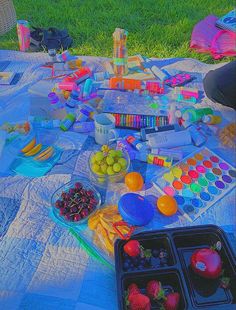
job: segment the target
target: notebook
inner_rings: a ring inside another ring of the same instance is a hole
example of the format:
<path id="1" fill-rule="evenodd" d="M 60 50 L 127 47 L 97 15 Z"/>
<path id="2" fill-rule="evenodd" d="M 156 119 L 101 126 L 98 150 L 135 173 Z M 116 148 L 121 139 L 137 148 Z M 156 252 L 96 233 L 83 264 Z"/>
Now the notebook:
<path id="1" fill-rule="evenodd" d="M 216 26 L 218 26 L 220 28 L 227 30 L 232 31 L 236 33 L 236 9 L 233 10 L 222 17 L 216 21 Z"/>

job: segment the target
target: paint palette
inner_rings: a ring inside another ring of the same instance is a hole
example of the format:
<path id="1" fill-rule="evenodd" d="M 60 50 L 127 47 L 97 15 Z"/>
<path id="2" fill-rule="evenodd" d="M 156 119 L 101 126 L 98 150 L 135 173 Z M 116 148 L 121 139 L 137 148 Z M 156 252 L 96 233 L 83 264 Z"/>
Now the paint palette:
<path id="1" fill-rule="evenodd" d="M 217 201 L 230 191 L 236 185 L 236 169 L 213 152 L 206 148 L 203 148 L 191 154 L 183 160 L 174 165 L 169 171 L 164 173 L 153 180 L 153 184 L 162 194 L 166 194 L 174 197 L 177 201 L 179 210 L 188 220 L 192 221 L 196 220 L 199 216 L 209 208 Z"/>

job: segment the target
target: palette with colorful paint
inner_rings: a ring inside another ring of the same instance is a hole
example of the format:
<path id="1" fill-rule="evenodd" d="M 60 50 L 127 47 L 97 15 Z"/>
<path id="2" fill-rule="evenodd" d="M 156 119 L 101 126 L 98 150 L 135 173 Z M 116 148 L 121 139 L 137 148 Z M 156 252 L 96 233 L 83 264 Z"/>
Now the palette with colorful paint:
<path id="1" fill-rule="evenodd" d="M 233 188 L 236 184 L 236 169 L 213 152 L 206 148 L 203 148 L 191 154 L 183 160 L 179 162 L 168 171 L 159 176 L 153 180 L 153 184 L 160 192 L 174 197 L 177 201 L 179 210 L 191 221 L 195 220 L 204 212 Z"/>

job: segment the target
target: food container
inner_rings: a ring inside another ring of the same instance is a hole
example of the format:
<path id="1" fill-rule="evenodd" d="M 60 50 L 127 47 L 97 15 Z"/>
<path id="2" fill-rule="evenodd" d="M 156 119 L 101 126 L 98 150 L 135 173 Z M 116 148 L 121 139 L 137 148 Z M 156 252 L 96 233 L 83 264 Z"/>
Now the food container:
<path id="1" fill-rule="evenodd" d="M 92 152 L 89 158 L 90 177 L 91 181 L 101 187 L 105 187 L 109 184 L 107 183 L 116 183 L 122 180 L 125 176 L 129 170 L 130 166 L 130 158 L 127 152 L 126 151 L 122 151 L 123 155 L 122 157 L 126 159 L 127 163 L 126 168 L 117 173 L 113 174 L 114 175 L 100 174 L 96 174 L 96 173 L 92 171 L 92 166 L 91 159 L 95 154 L 97 152 Z"/>
<path id="2" fill-rule="evenodd" d="M 219 227 L 212 225 L 204 225 L 192 227 L 168 229 L 143 233 L 134 236 L 130 239 L 138 240 L 145 249 L 150 249 L 152 254 L 154 249 L 157 251 L 154 258 L 153 254 L 142 267 L 139 262 L 131 260 L 131 263 L 125 264 L 129 258 L 123 250 L 126 241 L 121 240 L 117 240 L 115 244 L 115 261 L 117 284 L 117 293 L 119 309 L 128 309 L 125 304 L 125 296 L 128 286 L 132 283 L 136 283 L 140 289 L 142 294 L 146 294 L 146 286 L 148 281 L 153 280 L 157 280 L 161 282 L 166 294 L 171 291 L 178 292 L 180 296 L 179 310 L 190 309 L 223 309 L 221 310 L 234 309 L 236 305 L 236 260 L 228 241 L 224 233 Z M 190 257 L 196 249 L 208 248 L 219 242 L 221 245 L 220 255 L 223 263 L 224 276 L 230 278 L 230 285 L 226 288 L 221 287 L 220 279 L 210 280 L 200 277 L 192 272 L 190 265 Z M 159 257 L 161 251 L 167 253 L 167 257 L 163 262 Z M 160 305 L 156 302 L 152 302 L 151 309 L 160 309 Z"/>

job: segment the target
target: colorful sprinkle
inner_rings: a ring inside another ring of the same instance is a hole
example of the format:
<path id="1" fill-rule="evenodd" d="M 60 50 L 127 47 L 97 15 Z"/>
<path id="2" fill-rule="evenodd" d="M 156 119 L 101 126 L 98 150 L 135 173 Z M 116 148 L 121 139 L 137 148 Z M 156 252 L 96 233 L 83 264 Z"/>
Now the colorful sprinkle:
<path id="1" fill-rule="evenodd" d="M 224 170 L 228 170 L 229 168 L 229 167 L 227 163 L 221 163 L 220 162 L 219 167 Z"/>
<path id="2" fill-rule="evenodd" d="M 208 188 L 208 192 L 213 195 L 216 195 L 218 193 L 218 189 L 214 186 L 209 186 Z"/>
<path id="3" fill-rule="evenodd" d="M 206 161 L 203 161 L 203 165 L 208 168 L 211 168 L 212 167 L 212 163 L 208 160 L 204 160 Z"/>
<path id="4" fill-rule="evenodd" d="M 203 157 L 204 156 L 200 153 L 196 153 L 198 154 L 194 154 L 196 155 L 194 156 L 197 160 L 202 161 Z"/>
<path id="5" fill-rule="evenodd" d="M 175 191 L 172 187 L 168 186 L 166 186 L 163 190 L 166 194 L 170 196 L 174 196 L 175 192 Z"/>
<path id="6" fill-rule="evenodd" d="M 198 181 L 199 185 L 203 186 L 207 186 L 208 184 L 208 180 L 207 182 L 206 178 L 202 177 L 198 179 Z"/>
<path id="7" fill-rule="evenodd" d="M 188 175 L 184 175 L 182 176 L 181 176 L 180 180 L 185 184 L 191 184 L 191 180 L 192 181 L 190 177 Z"/>
<path id="8" fill-rule="evenodd" d="M 212 171 L 215 175 L 221 175 L 222 173 L 222 171 L 218 168 L 213 168 Z"/>
<path id="9" fill-rule="evenodd" d="M 182 205 L 186 202 L 185 201 L 184 197 L 180 196 L 181 195 L 177 195 L 175 196 L 174 197 L 174 198 L 176 201 L 178 205 Z"/>
<path id="10" fill-rule="evenodd" d="M 183 185 L 180 181 L 176 180 L 172 183 L 172 184 L 175 189 L 177 190 L 181 190 L 183 187 Z"/>
<path id="11" fill-rule="evenodd" d="M 197 171 L 193 170 L 190 170 L 188 173 L 189 176 L 194 179 L 198 178 L 199 174 L 198 175 Z"/>
<path id="12" fill-rule="evenodd" d="M 187 164 L 191 166 L 195 166 L 196 164 L 197 163 L 195 159 L 191 158 L 190 158 L 187 160 Z"/>
<path id="13" fill-rule="evenodd" d="M 234 170 L 229 170 L 229 174 L 231 177 L 236 178 L 236 171 Z"/>
<path id="14" fill-rule="evenodd" d="M 215 179 L 215 178 L 214 174 L 210 173 L 206 173 L 206 175 L 205 175 L 208 180 L 210 181 L 214 181 Z"/>
<path id="15" fill-rule="evenodd" d="M 201 191 L 201 186 L 197 184 L 194 183 L 190 185 L 191 190 L 196 193 L 202 192 Z"/>
<path id="16" fill-rule="evenodd" d="M 201 192 L 200 194 L 200 198 L 205 201 L 209 201 L 211 197 L 208 193 L 204 192 Z"/>
<path id="17" fill-rule="evenodd" d="M 219 180 L 215 182 L 215 185 L 220 189 L 224 189 L 225 188 L 225 184 L 221 181 L 219 181 Z"/>
<path id="18" fill-rule="evenodd" d="M 219 158 L 215 156 L 211 156 L 210 159 L 212 162 L 217 163 L 219 162 Z"/>
<path id="19" fill-rule="evenodd" d="M 205 173 L 206 170 L 205 167 L 204 167 L 201 165 L 200 165 L 196 167 L 196 170 L 200 173 Z"/>
<path id="20" fill-rule="evenodd" d="M 203 205 L 202 201 L 199 199 L 195 198 L 191 200 L 192 203 L 194 207 L 201 208 Z"/>
<path id="21" fill-rule="evenodd" d="M 231 177 L 227 175 L 223 175 L 222 177 L 223 181 L 227 183 L 231 183 L 232 182 L 232 178 Z"/>
<path id="22" fill-rule="evenodd" d="M 178 167 L 173 167 L 171 170 L 172 174 L 177 178 L 180 178 L 182 175 L 182 170 Z"/>

